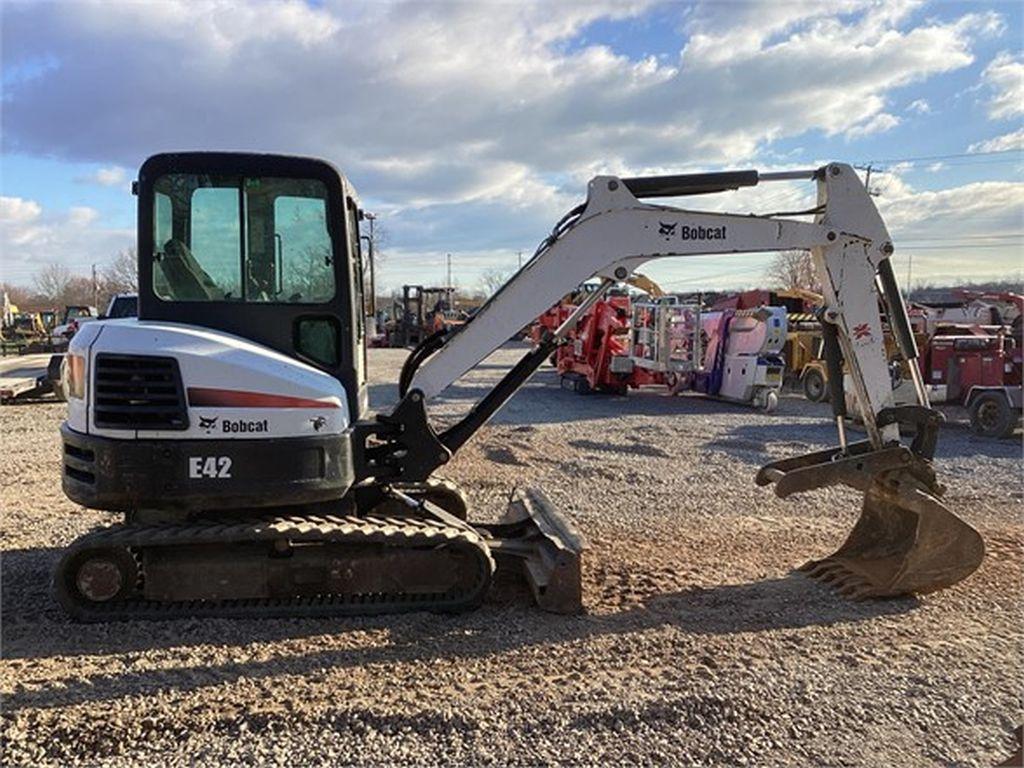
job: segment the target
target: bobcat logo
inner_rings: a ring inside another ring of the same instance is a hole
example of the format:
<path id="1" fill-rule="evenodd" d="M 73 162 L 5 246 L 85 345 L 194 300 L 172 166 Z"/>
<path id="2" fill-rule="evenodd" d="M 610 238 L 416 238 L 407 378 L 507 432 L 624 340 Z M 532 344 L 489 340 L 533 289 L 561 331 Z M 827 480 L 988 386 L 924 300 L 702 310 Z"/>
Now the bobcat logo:
<path id="1" fill-rule="evenodd" d="M 319 432 L 326 425 L 327 421 L 325 417 L 321 416 L 317 416 L 317 417 L 309 419 L 315 431 Z"/>
<path id="2" fill-rule="evenodd" d="M 216 426 L 218 417 L 200 417 L 199 427 L 207 432 L 208 434 L 212 432 Z"/>
<path id="3" fill-rule="evenodd" d="M 663 236 L 667 239 L 675 234 L 677 223 L 671 223 L 667 224 L 659 221 L 659 235 Z"/>

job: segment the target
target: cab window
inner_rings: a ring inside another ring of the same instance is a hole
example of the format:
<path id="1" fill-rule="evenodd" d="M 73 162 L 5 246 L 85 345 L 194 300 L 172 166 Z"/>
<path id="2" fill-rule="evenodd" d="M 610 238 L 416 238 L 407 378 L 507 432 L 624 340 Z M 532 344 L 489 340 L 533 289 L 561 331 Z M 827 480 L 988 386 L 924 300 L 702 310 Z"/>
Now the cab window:
<path id="1" fill-rule="evenodd" d="M 330 301 L 335 294 L 333 245 L 327 223 L 327 187 L 318 180 L 271 177 L 220 176 L 204 174 L 168 174 L 155 180 L 153 208 L 153 289 L 159 298 L 170 301 L 215 301 L 265 303 L 318 304 Z"/>

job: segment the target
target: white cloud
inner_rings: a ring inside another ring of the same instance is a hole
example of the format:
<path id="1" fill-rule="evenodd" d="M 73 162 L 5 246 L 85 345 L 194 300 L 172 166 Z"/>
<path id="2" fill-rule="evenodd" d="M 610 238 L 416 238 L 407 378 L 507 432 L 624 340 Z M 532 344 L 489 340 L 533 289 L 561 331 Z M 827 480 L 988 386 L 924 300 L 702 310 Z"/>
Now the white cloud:
<path id="1" fill-rule="evenodd" d="M 916 99 L 907 105 L 906 110 L 908 112 L 919 114 L 930 114 L 932 111 L 931 107 L 928 101 L 924 99 Z"/>
<path id="2" fill-rule="evenodd" d="M 110 187 L 124 185 L 127 181 L 127 172 L 124 167 L 114 166 L 109 167 L 102 167 L 98 169 L 93 173 L 77 178 L 76 181 L 95 184 L 102 186 Z"/>
<path id="3" fill-rule="evenodd" d="M 85 274 L 92 263 L 102 264 L 109 261 L 121 250 L 132 245 L 134 241 L 134 231 L 100 226 L 97 210 L 83 206 L 76 206 L 63 213 L 47 211 L 36 201 L 15 197 L 0 197 L 0 253 L 4 254 L 0 262 L 0 281 L 28 284 L 41 265 L 52 263 L 64 263 L 77 273 Z"/>
<path id="4" fill-rule="evenodd" d="M 37 219 L 43 210 L 37 202 L 18 197 L 6 196 L 0 196 L 0 223 L 5 225 L 12 224 L 23 224 Z"/>
<path id="5" fill-rule="evenodd" d="M 967 152 L 996 152 L 1014 149 L 1020 150 L 1024 150 L 1024 128 L 1018 130 L 976 143 L 970 145 Z"/>
<path id="6" fill-rule="evenodd" d="M 97 210 L 87 206 L 74 206 L 69 209 L 67 221 L 71 225 L 75 227 L 85 227 L 92 223 L 97 219 L 99 214 Z"/>
<path id="7" fill-rule="evenodd" d="M 900 119 L 893 115 L 882 112 L 859 124 L 854 126 L 845 131 L 845 136 L 849 139 L 861 138 L 867 136 L 888 131 L 900 124 Z"/>
<path id="8" fill-rule="evenodd" d="M 1004 279 L 1017 277 L 1024 269 L 1024 181 L 990 181 L 970 183 L 943 189 L 916 190 L 898 174 L 882 172 L 879 185 L 883 193 L 876 201 L 896 244 L 898 264 L 912 258 L 914 281 L 954 282 L 975 279 Z"/>
<path id="9" fill-rule="evenodd" d="M 946 239 L 952 242 L 962 241 L 966 237 L 989 235 L 1020 235 L 1021 222 L 1024 215 L 1024 182 L 988 181 L 971 183 L 947 189 L 916 191 L 904 183 L 892 186 L 879 201 L 879 208 L 896 239 L 898 235 L 906 239 L 922 237 Z"/>
<path id="10" fill-rule="evenodd" d="M 15 59 L 35 39 L 60 52 L 61 65 L 22 87 L 15 83 L 5 107 L 7 141 L 20 150 L 132 166 L 155 150 L 188 147 L 287 150 L 317 154 L 337 160 L 364 190 L 402 202 L 500 197 L 519 183 L 523 173 L 571 173 L 597 160 L 607 168 L 742 162 L 768 141 L 813 130 L 859 136 L 893 127 L 897 118 L 882 112 L 889 90 L 971 63 L 970 43 L 986 23 L 980 14 L 902 29 L 914 4 L 877 5 L 867 2 L 702 6 L 687 22 L 691 36 L 677 61 L 633 60 L 598 44 L 575 48 L 566 44 L 596 19 L 640 14 L 644 5 L 615 3 L 542 3 L 469 5 L 450 3 L 326 4 L 318 9 L 298 1 L 256 6 L 221 2 L 28 4 L 12 7 L 5 18 L 6 58 Z M 104 88 L 93 88 L 94 73 L 103 72 Z M 420 178 L 408 170 L 419 166 L 427 170 Z"/>
<path id="11" fill-rule="evenodd" d="M 985 69 L 982 75 L 982 83 L 991 90 L 991 97 L 988 105 L 990 118 L 997 119 L 1010 118 L 1024 114 L 1024 57 L 1020 54 L 1014 55 L 1004 51 L 994 58 Z"/>

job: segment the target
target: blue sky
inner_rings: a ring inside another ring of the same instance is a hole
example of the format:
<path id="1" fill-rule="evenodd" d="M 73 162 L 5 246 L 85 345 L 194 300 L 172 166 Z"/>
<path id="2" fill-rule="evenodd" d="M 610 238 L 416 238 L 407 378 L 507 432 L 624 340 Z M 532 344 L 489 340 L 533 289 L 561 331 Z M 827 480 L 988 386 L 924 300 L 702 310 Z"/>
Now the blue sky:
<path id="1" fill-rule="evenodd" d="M 478 3 L 218 2 L 203 3 L 5 3 L 3 21 L 2 209 L 0 215 L 1 280 L 27 285 L 42 264 L 61 261 L 84 275 L 92 263 L 104 263 L 134 240 L 134 201 L 127 188 L 144 156 L 167 149 L 253 149 L 311 154 L 331 159 L 346 171 L 387 234 L 380 277 L 384 285 L 443 281 L 445 253 L 452 252 L 460 285 L 474 286 L 484 271 L 514 268 L 519 250 L 529 254 L 554 221 L 583 195 L 586 179 L 600 171 L 628 174 L 741 167 L 768 169 L 813 166 L 831 158 L 874 167 L 872 185 L 897 243 L 897 272 L 913 256 L 916 280 L 943 282 L 1020 275 L 1024 258 L 1024 81 L 1022 4 L 889 2 L 785 3 Z M 673 288 L 736 287 L 759 283 L 764 256 L 656 265 L 647 271 Z M 743 211 L 799 203 L 811 191 L 794 185 L 739 193 L 720 204 Z"/>

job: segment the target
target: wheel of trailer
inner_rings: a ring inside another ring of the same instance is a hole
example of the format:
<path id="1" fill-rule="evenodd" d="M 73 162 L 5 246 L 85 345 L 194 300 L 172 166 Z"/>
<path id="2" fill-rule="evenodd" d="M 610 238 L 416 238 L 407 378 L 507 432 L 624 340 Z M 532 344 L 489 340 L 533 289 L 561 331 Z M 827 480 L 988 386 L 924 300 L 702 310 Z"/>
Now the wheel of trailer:
<path id="1" fill-rule="evenodd" d="M 803 391 L 806 398 L 812 402 L 822 402 L 826 400 L 828 396 L 828 391 L 824 377 L 820 370 L 811 369 L 805 372 L 803 379 Z"/>
<path id="2" fill-rule="evenodd" d="M 970 422 L 972 431 L 981 436 L 999 438 L 1010 437 L 1016 425 L 1017 417 L 1004 394 L 993 392 L 982 395 L 975 400 L 970 409 Z"/>
<path id="3" fill-rule="evenodd" d="M 587 395 L 591 393 L 592 391 L 589 381 L 584 375 L 577 375 L 574 381 L 574 389 L 578 394 Z"/>
<path id="4" fill-rule="evenodd" d="M 60 572 L 56 584 L 59 598 L 77 604 L 84 602 L 95 604 L 106 603 L 126 597 L 136 590 L 140 576 L 138 563 L 129 551 L 123 548 L 101 548 L 88 550 L 72 555 Z"/>

